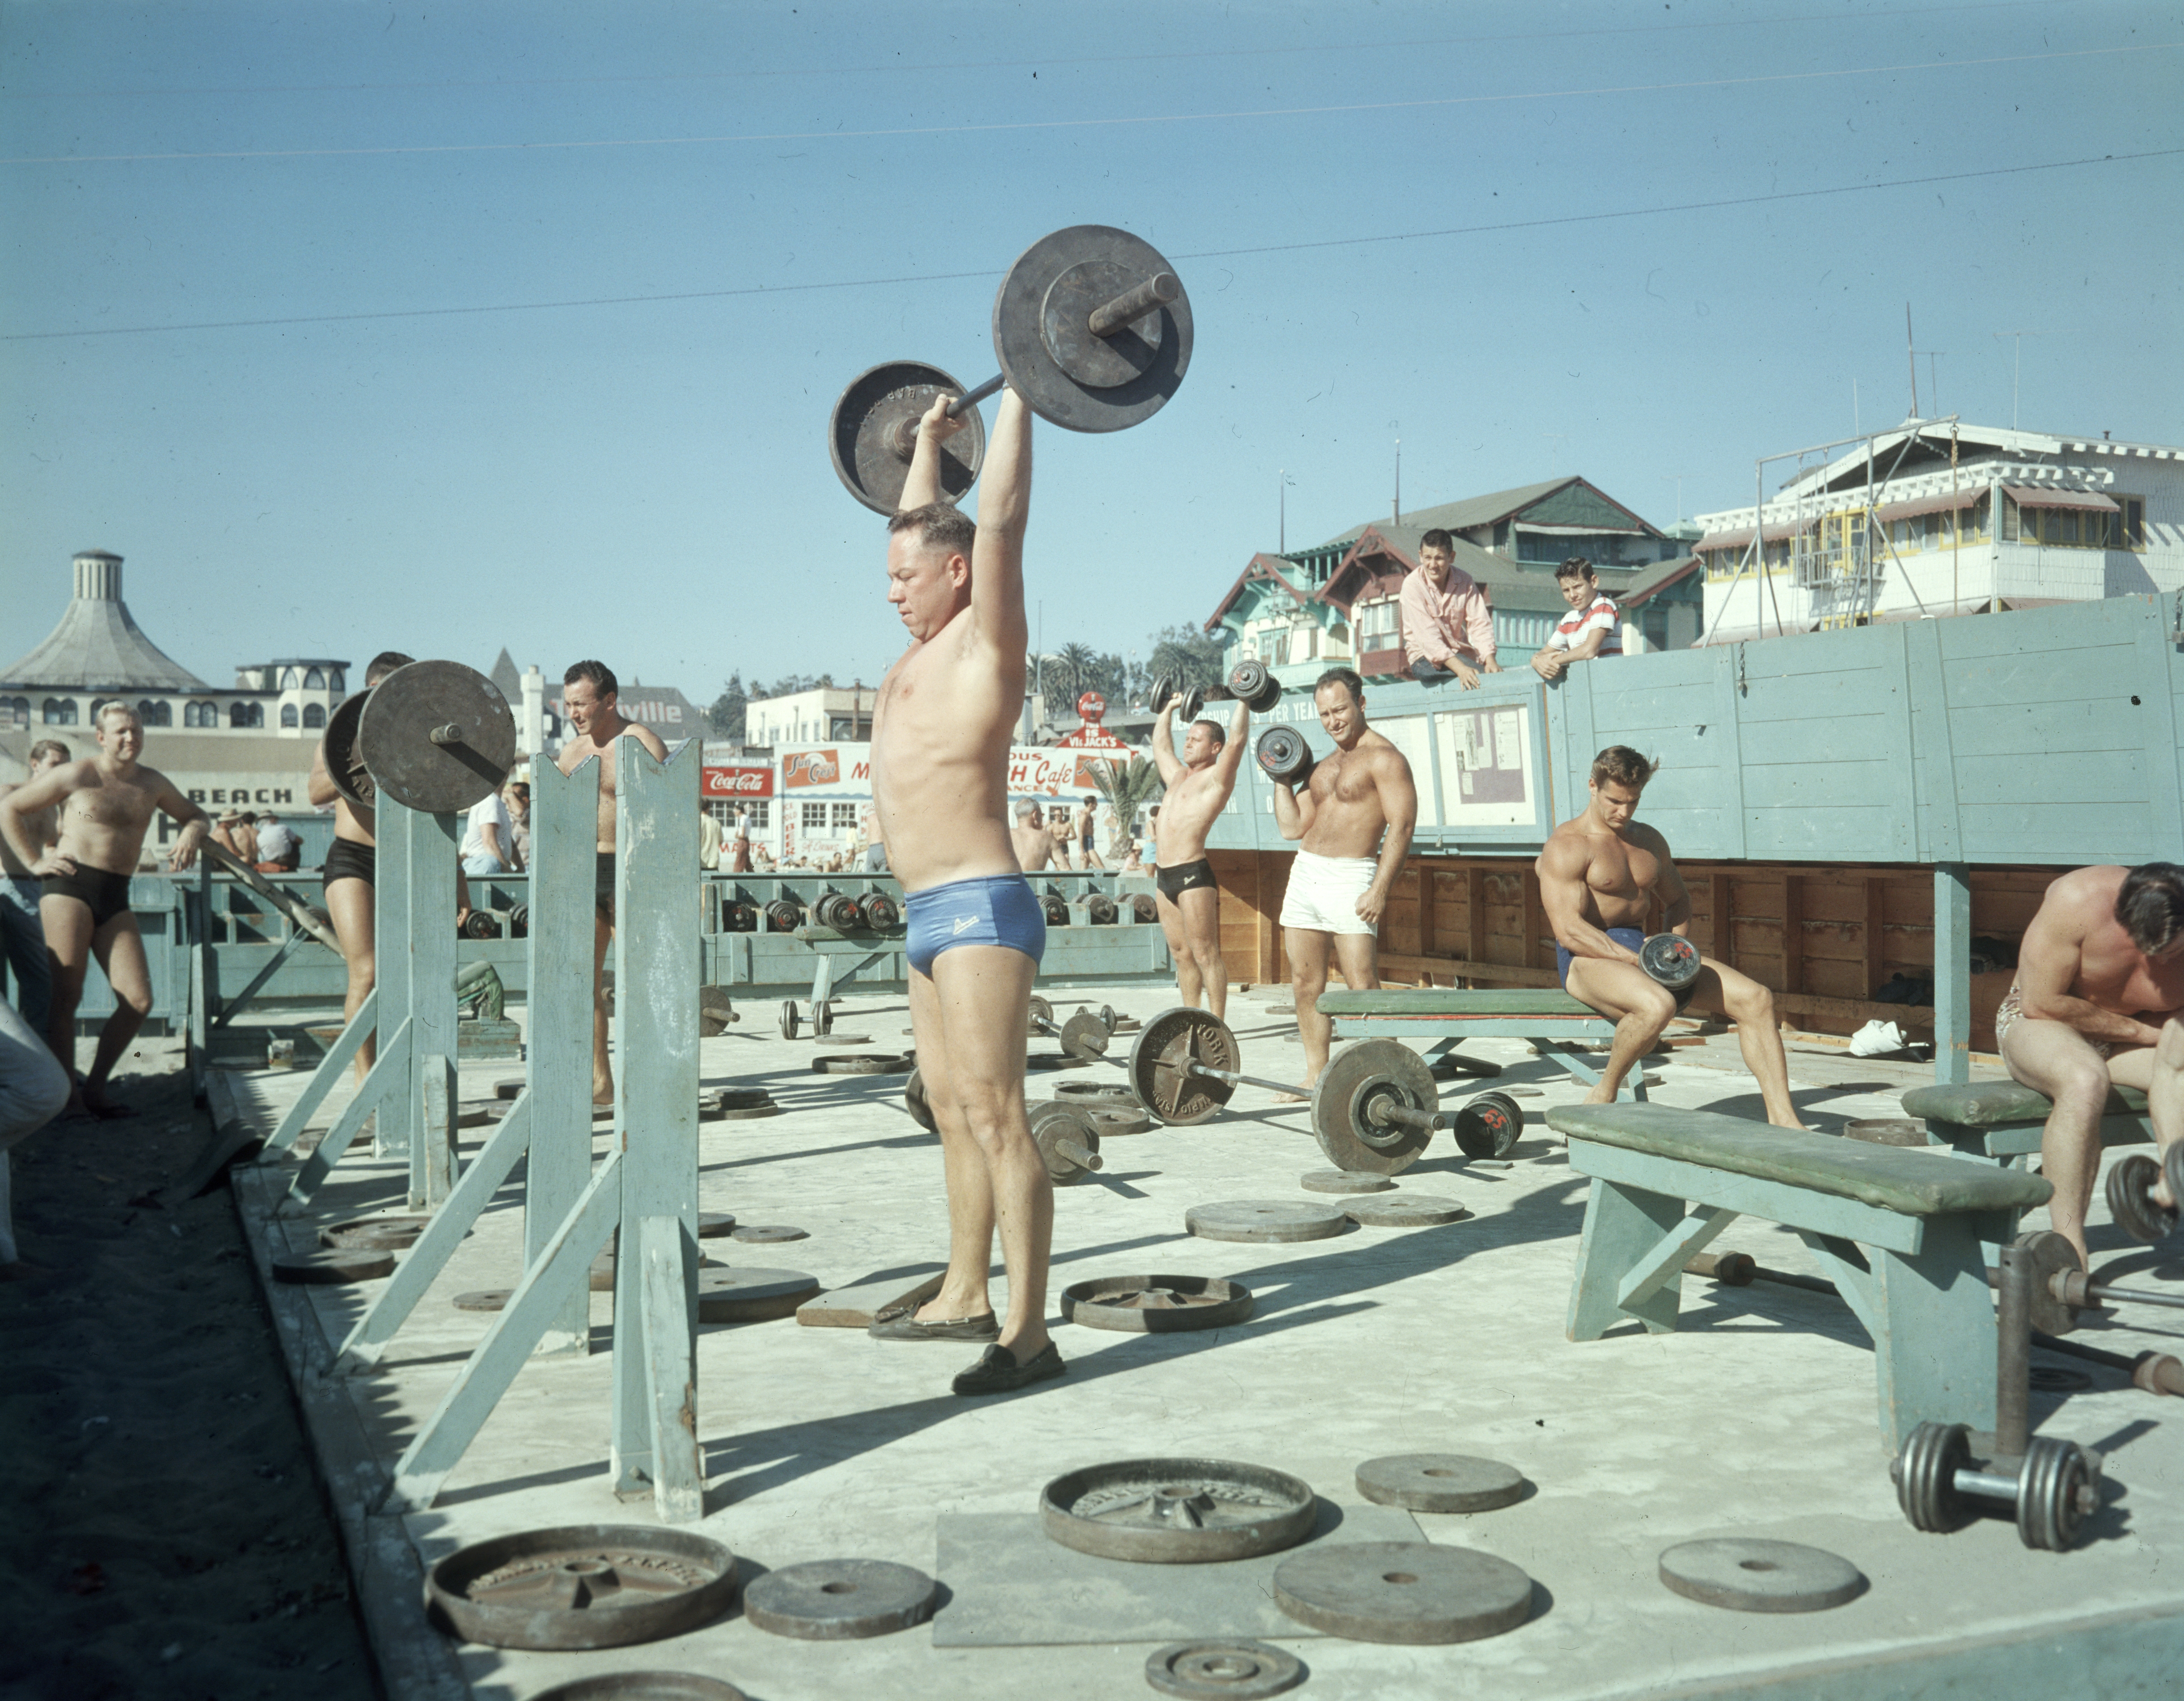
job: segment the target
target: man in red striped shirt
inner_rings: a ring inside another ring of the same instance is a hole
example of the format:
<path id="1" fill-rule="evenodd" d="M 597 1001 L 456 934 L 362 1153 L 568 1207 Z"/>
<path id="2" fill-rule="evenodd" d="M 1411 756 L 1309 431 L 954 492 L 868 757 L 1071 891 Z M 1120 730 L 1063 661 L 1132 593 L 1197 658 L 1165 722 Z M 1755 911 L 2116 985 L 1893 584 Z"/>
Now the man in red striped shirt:
<path id="1" fill-rule="evenodd" d="M 1576 556 L 1566 559 L 1557 569 L 1557 588 L 1571 611 L 1562 619 L 1529 664 L 1544 678 L 1555 681 L 1574 662 L 1621 653 L 1616 633 L 1620 617 L 1615 602 L 1599 588 L 1592 565 L 1585 558 Z"/>

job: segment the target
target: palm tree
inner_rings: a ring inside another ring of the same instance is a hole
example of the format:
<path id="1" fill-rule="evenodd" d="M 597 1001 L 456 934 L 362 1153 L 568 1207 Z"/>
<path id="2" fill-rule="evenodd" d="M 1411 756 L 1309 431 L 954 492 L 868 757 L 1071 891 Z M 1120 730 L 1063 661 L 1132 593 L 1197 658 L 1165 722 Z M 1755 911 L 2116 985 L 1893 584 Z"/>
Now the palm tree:
<path id="1" fill-rule="evenodd" d="M 1044 672 L 1044 684 L 1049 712 L 1058 720 L 1064 719 L 1072 711 L 1078 697 L 1085 688 L 1093 683 L 1099 670 L 1100 656 L 1089 645 L 1074 642 L 1063 644 L 1059 651 L 1050 655 Z"/>
<path id="2" fill-rule="evenodd" d="M 1087 777 L 1106 805 L 1109 817 L 1111 850 L 1130 834 L 1139 808 L 1164 795 L 1165 784 L 1155 763 L 1134 753 L 1124 766 L 1109 761 L 1087 764 Z"/>

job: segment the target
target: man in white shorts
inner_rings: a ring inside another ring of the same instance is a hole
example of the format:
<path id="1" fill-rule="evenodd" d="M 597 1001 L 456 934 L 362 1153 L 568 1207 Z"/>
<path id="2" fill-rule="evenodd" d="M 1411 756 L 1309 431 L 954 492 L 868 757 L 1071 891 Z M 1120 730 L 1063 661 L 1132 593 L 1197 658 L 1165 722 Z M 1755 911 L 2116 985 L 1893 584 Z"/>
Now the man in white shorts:
<path id="1" fill-rule="evenodd" d="M 1377 987 L 1377 925 L 1407 850 L 1417 814 L 1417 792 L 1409 764 L 1394 744 L 1367 726 L 1362 679 L 1352 669 L 1338 667 L 1323 673 L 1315 690 L 1315 709 L 1337 750 L 1313 767 L 1301 795 L 1288 784 L 1274 786 L 1274 812 L 1283 838 L 1303 841 L 1293 862 L 1281 917 L 1307 1073 L 1299 1091 L 1307 1094 L 1328 1062 L 1333 1022 L 1317 1010 L 1317 1000 L 1327 984 L 1330 950 L 1352 990 Z"/>

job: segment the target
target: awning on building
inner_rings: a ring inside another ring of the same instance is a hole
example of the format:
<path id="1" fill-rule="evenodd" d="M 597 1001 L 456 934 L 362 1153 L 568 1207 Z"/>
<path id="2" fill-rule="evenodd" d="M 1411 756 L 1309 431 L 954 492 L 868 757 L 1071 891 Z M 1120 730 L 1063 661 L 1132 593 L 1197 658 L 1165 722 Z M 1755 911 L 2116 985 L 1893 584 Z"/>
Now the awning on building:
<path id="1" fill-rule="evenodd" d="M 2108 512 L 2120 512 L 2118 504 L 2107 495 L 2097 492 L 2048 488 L 2004 485 L 2004 492 L 2020 507 L 2082 510 Z"/>
<path id="2" fill-rule="evenodd" d="M 1896 521 L 1970 507 L 1986 496 L 1986 486 L 1961 488 L 1955 493 L 1881 505 L 1875 509 L 1875 518 L 1879 523 L 1886 524 Z"/>
<path id="3" fill-rule="evenodd" d="M 1706 534 L 1691 547 L 1696 553 L 1749 546 L 1752 538 L 1752 530 L 1747 527 L 1731 532 Z M 1763 541 L 1769 544 L 1795 537 L 1801 528 L 1795 521 L 1767 525 L 1763 531 Z"/>

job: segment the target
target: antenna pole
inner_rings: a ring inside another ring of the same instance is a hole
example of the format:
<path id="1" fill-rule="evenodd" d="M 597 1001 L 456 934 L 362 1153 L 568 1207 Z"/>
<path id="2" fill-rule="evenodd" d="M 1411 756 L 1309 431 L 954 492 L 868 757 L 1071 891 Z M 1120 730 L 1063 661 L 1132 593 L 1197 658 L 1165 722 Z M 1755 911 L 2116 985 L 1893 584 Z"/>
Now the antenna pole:
<path id="1" fill-rule="evenodd" d="M 1907 358 L 1911 388 L 1911 415 L 1914 420 L 1919 417 L 1915 365 L 1915 349 L 1913 345 L 1912 319 L 1910 304 L 1906 302 Z"/>

